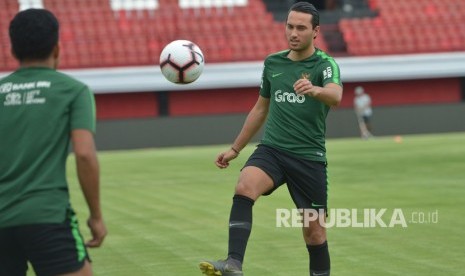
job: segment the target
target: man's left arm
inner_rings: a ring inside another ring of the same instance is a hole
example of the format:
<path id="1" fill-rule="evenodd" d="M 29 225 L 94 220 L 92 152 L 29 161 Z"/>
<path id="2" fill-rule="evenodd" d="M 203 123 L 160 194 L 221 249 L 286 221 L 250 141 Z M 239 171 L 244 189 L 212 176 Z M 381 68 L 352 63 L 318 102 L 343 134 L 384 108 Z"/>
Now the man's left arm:
<path id="1" fill-rule="evenodd" d="M 297 94 L 302 95 L 307 94 L 315 98 L 329 106 L 338 106 L 342 99 L 343 88 L 339 84 L 333 83 L 327 83 L 324 87 L 318 86 L 314 86 L 309 79 L 302 78 L 296 81 L 294 85 L 294 89 Z"/>

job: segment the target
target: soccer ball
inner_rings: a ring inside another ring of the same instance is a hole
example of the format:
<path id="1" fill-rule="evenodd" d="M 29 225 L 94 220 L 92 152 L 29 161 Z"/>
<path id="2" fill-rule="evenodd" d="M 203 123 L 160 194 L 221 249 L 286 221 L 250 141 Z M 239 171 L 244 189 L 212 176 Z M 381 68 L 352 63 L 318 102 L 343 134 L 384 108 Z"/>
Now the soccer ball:
<path id="1" fill-rule="evenodd" d="M 199 78 L 203 70 L 205 62 L 203 54 L 199 47 L 193 42 L 186 40 L 175 40 L 165 46 L 160 55 L 160 65 L 161 71 L 165 78 L 171 82 L 179 84 L 187 84 L 192 82 Z"/>

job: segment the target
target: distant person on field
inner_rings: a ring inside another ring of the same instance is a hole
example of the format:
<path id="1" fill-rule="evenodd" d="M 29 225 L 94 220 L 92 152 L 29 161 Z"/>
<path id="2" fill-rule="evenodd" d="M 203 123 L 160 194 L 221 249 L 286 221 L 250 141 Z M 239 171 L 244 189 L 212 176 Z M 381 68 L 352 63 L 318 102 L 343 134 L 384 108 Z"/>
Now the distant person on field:
<path id="1" fill-rule="evenodd" d="M 254 203 L 263 195 L 268 195 L 285 183 L 296 208 L 304 210 L 314 218 L 303 222 L 303 237 L 309 257 L 309 272 L 311 276 L 330 276 L 330 260 L 326 232 L 323 222 L 326 218 L 328 185 L 325 141 L 326 117 L 331 108 L 340 104 L 343 92 L 339 67 L 333 58 L 314 46 L 314 40 L 320 33 L 318 9 L 306 2 L 298 2 L 290 8 L 286 22 L 285 32 L 289 49 L 269 55 L 265 60 L 260 90 L 256 104 L 249 113 L 240 132 L 229 149 L 218 155 L 215 164 L 221 169 L 226 169 L 264 124 L 265 126 L 263 138 L 242 169 L 236 186 L 229 218 L 229 237 L 228 252 L 226 260 L 200 262 L 200 268 L 203 273 L 209 275 L 238 276 L 243 275 L 242 267 L 249 236 L 252 230 L 252 211 Z M 288 269 L 283 263 L 283 273 Z M 271 245 L 274 240 L 267 240 Z"/>
<path id="2" fill-rule="evenodd" d="M 9 33 L 13 56 L 19 61 L 20 67 L 14 72 L 0 80 L 0 276 L 26 276 L 29 261 L 36 275 L 92 276 L 90 260 L 86 247 L 100 247 L 107 232 L 102 215 L 99 192 L 99 166 L 94 143 L 95 119 L 95 108 L 93 94 L 86 85 L 66 75 L 56 71 L 59 61 L 60 52 L 59 43 L 59 23 L 52 13 L 43 9 L 28 9 L 18 13 L 10 22 Z M 90 213 L 87 223 L 93 238 L 86 243 L 79 232 L 77 218 L 71 206 L 66 175 L 66 161 L 71 141 L 75 155 L 78 179 Z"/>
<path id="3" fill-rule="evenodd" d="M 373 136 L 372 134 L 371 119 L 373 113 L 371 105 L 371 98 L 364 90 L 363 86 L 356 86 L 355 91 L 354 106 L 357 118 L 360 131 L 361 137 L 365 139 L 369 138 Z"/>

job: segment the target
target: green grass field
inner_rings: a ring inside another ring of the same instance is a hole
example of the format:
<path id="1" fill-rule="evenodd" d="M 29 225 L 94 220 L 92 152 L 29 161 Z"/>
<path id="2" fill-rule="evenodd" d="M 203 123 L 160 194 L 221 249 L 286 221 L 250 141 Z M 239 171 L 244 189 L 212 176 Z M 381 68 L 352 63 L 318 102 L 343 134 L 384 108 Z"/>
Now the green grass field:
<path id="1" fill-rule="evenodd" d="M 402 143 L 396 143 L 392 137 L 381 137 L 367 141 L 356 139 L 334 139 L 327 142 L 330 180 L 329 208 L 359 209 L 370 208 L 378 209 L 387 208 L 389 213 L 400 207 L 409 226 L 364 228 L 336 227 L 328 229 L 329 242 L 332 261 L 332 275 L 463 275 L 465 214 L 465 133 L 404 136 Z M 254 148 L 251 144 L 227 170 L 218 170 L 213 163 L 216 155 L 228 146 L 214 146 L 169 148 L 105 152 L 100 153 L 103 207 L 109 234 L 102 248 L 90 250 L 94 263 L 95 275 L 127 276 L 160 275 L 164 276 L 201 275 L 197 267 L 199 260 L 223 258 L 226 254 L 229 211 L 234 187 L 240 168 Z M 276 228 L 276 208 L 294 208 L 286 188 L 282 187 L 271 196 L 259 198 L 254 208 L 254 224 L 245 260 L 244 273 L 249 276 L 272 275 L 294 276 L 308 275 L 308 256 L 299 228 Z M 78 212 L 83 234 L 89 238 L 88 229 L 84 227 L 87 213 L 75 176 L 74 161 L 71 156 L 68 162 L 73 205 Z M 436 211 L 438 215 L 437 223 L 412 223 L 414 214 L 430 214 Z"/>

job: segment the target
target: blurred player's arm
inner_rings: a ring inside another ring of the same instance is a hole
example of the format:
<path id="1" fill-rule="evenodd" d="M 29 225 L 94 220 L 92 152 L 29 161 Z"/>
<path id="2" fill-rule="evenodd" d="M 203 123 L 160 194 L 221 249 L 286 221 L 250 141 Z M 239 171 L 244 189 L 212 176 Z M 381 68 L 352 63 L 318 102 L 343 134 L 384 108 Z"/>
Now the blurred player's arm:
<path id="1" fill-rule="evenodd" d="M 357 117 L 361 118 L 363 113 L 363 109 L 355 103 L 354 102 L 354 106 L 355 112 L 357 116 Z"/>
<path id="2" fill-rule="evenodd" d="M 231 148 L 227 151 L 220 154 L 217 158 L 215 164 L 220 168 L 225 168 L 229 165 L 229 161 L 237 157 L 239 153 L 249 142 L 260 129 L 264 123 L 268 114 L 270 99 L 266 98 L 262 96 L 259 96 L 258 100 L 252 109 L 249 113 L 246 119 L 240 132 L 236 138 Z"/>
<path id="3" fill-rule="evenodd" d="M 77 172 L 80 185 L 89 209 L 90 215 L 87 222 L 92 234 L 92 239 L 86 244 L 90 247 L 97 247 L 101 245 L 107 233 L 102 214 L 100 200 L 100 189 L 99 176 L 100 178 L 99 165 L 93 135 L 91 131 L 83 129 L 76 129 L 72 131 L 72 138 L 73 148 L 76 160 Z"/>

